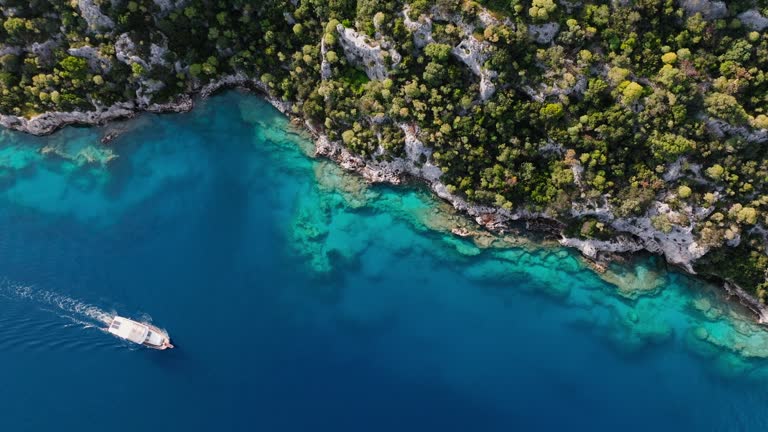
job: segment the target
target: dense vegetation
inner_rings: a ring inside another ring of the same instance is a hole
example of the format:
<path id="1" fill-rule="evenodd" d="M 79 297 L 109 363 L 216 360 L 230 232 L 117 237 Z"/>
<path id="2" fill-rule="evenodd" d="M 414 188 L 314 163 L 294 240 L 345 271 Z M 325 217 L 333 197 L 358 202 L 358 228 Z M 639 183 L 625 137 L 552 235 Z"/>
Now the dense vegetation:
<path id="1" fill-rule="evenodd" d="M 387 159 L 404 156 L 403 123 L 418 125 L 420 139 L 434 150 L 432 161 L 441 168 L 448 190 L 477 202 L 514 210 L 527 209 L 572 222 L 577 236 L 601 239 L 611 228 L 589 209 L 608 208 L 617 217 L 649 216 L 659 233 L 691 229 L 697 242 L 711 250 L 698 270 L 723 275 L 754 290 L 764 300 L 768 262 L 765 251 L 768 166 L 766 162 L 768 111 L 768 23 L 760 24 L 768 12 L 768 0 L 728 2 L 727 9 L 709 1 L 638 0 L 634 1 L 468 0 L 350 0 L 183 1 L 159 0 L 5 0 L 0 3 L 0 113 L 28 116 L 51 110 L 91 109 L 126 100 L 166 101 L 224 74 L 240 72 L 263 81 L 277 97 L 294 102 L 293 109 L 362 156 Z M 338 27 L 357 29 L 371 47 L 391 46 L 401 58 L 380 54 L 387 77 L 379 79 L 366 71 L 375 65 L 348 60 Z M 495 93 L 482 101 L 480 76 L 453 51 L 458 44 L 478 45 L 481 69 L 491 72 Z M 431 17 L 430 39 L 422 41 L 406 23 L 424 23 Z M 654 202 L 666 210 L 647 213 Z M 556 25 L 551 37 L 536 37 Z M 331 76 L 320 77 L 324 62 Z M 737 259 L 740 271 L 728 264 Z M 100 16 L 84 11 L 94 7 Z M 574 218 L 574 205 L 582 211 Z"/>

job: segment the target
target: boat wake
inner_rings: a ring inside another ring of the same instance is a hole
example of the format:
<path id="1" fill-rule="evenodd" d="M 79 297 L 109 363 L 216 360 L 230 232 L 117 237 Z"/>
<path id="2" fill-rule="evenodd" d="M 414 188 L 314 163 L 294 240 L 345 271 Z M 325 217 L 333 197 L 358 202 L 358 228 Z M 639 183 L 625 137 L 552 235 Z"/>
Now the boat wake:
<path id="1" fill-rule="evenodd" d="M 11 301 L 0 321 L 0 350 L 4 351 L 8 349 L 37 350 L 62 348 L 67 349 L 102 347 L 115 346 L 113 338 L 104 338 L 101 334 L 117 313 L 109 312 L 99 307 L 62 294 L 16 283 L 6 279 L 0 281 L 0 296 Z M 98 338 L 88 337 L 81 333 L 71 332 L 72 328 L 99 330 Z M 51 320 L 51 316 L 36 314 L 34 310 L 48 312 L 57 316 L 58 320 Z"/>

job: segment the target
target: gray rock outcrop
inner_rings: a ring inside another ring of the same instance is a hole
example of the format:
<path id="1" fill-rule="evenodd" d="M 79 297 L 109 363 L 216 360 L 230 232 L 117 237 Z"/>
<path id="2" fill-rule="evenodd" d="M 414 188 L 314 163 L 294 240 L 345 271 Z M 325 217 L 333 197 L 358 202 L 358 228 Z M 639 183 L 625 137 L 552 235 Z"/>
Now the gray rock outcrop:
<path id="1" fill-rule="evenodd" d="M 752 129 L 745 126 L 735 126 L 723 120 L 711 118 L 706 121 L 707 128 L 715 135 L 721 138 L 728 136 L 739 136 L 751 144 L 765 144 L 768 140 L 768 129 Z"/>
<path id="2" fill-rule="evenodd" d="M 339 23 L 337 30 L 339 36 L 339 41 L 344 51 L 345 56 L 350 63 L 363 69 L 371 80 L 383 80 L 389 76 L 389 70 L 397 65 L 401 61 L 401 57 L 399 53 L 388 45 L 385 41 L 379 41 L 373 40 L 359 33 L 353 29 L 345 27 Z"/>
<path id="3" fill-rule="evenodd" d="M 474 36 L 469 35 L 450 51 L 451 53 L 463 63 L 470 68 L 473 73 L 480 78 L 480 97 L 481 101 L 486 101 L 495 93 L 496 87 L 494 83 L 497 73 L 484 67 L 484 64 L 488 59 L 490 52 L 490 46 L 485 42 L 478 41 Z"/>
<path id="4" fill-rule="evenodd" d="M 605 240 L 583 239 L 566 237 L 562 237 L 559 241 L 561 245 L 574 248 L 578 250 L 585 256 L 591 259 L 597 259 L 600 253 L 630 253 L 637 252 L 644 249 L 644 245 L 626 236 L 618 236 L 610 240 Z"/>
<path id="5" fill-rule="evenodd" d="M 52 66 L 55 62 L 54 50 L 58 48 L 60 44 L 60 41 L 56 39 L 50 39 L 41 43 L 36 42 L 27 48 L 27 51 L 31 52 L 37 57 L 39 64 L 46 66 Z"/>
<path id="6" fill-rule="evenodd" d="M 540 44 L 547 44 L 551 43 L 559 31 L 560 27 L 559 23 L 553 22 L 548 23 L 531 25 L 528 26 L 528 34 L 529 38 Z"/>
<path id="7" fill-rule="evenodd" d="M 417 20 L 412 20 L 409 16 L 410 6 L 405 6 L 407 7 L 403 10 L 404 24 L 408 30 L 412 33 L 414 44 L 417 48 L 422 48 L 434 41 L 432 35 L 432 22 L 431 18 L 425 15 L 420 16 Z"/>
<path id="8" fill-rule="evenodd" d="M 325 42 L 325 38 L 322 38 L 321 41 L 320 52 L 321 50 L 321 66 L 320 71 L 322 80 L 325 81 L 332 77 L 332 71 L 330 63 L 326 57 L 327 52 L 328 52 L 326 43 Z"/>
<path id="9" fill-rule="evenodd" d="M 80 14 L 87 23 L 90 30 L 94 31 L 111 30 L 114 26 L 114 22 L 107 16 L 102 13 L 98 5 L 92 0 L 78 0 L 78 7 L 80 11 Z"/>
<path id="10" fill-rule="evenodd" d="M 2 56 L 10 54 L 15 55 L 19 55 L 23 52 L 22 48 L 18 46 L 6 45 L 0 45 L 0 56 Z"/>
<path id="11" fill-rule="evenodd" d="M 146 69 L 150 68 L 147 62 L 138 55 L 138 51 L 133 41 L 127 33 L 122 33 L 118 38 L 115 44 L 115 50 L 116 58 L 130 67 L 133 63 L 137 63 Z"/>
<path id="12" fill-rule="evenodd" d="M 167 16 L 167 14 L 174 10 L 178 9 L 184 6 L 187 0 L 153 0 L 154 4 L 157 6 L 160 11 L 160 16 L 162 17 Z"/>
<path id="13" fill-rule="evenodd" d="M 99 73 L 108 72 L 112 69 L 112 64 L 109 58 L 103 57 L 100 53 L 98 49 L 90 45 L 84 45 L 77 48 L 69 48 L 68 53 L 73 56 L 84 58 L 88 61 L 88 64 L 91 71 Z"/>
<path id="14" fill-rule="evenodd" d="M 768 19 L 755 9 L 751 9 L 740 14 L 738 16 L 739 19 L 744 25 L 752 30 L 758 31 L 762 31 L 768 28 Z"/>
<path id="15" fill-rule="evenodd" d="M 713 20 L 724 18 L 728 16 L 728 10 L 725 2 L 721 1 L 703 0 L 680 0 L 680 5 L 688 15 L 693 15 L 699 12 L 704 19 Z"/>

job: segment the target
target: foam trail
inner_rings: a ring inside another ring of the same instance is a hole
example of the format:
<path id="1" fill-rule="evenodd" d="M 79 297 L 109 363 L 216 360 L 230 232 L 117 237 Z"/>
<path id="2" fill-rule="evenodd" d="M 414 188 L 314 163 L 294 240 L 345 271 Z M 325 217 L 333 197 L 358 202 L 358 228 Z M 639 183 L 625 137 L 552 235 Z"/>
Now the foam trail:
<path id="1" fill-rule="evenodd" d="M 61 316 L 88 327 L 96 326 L 101 328 L 101 324 L 109 324 L 115 314 L 107 312 L 95 306 L 61 294 L 49 291 L 37 289 L 33 287 L 14 283 L 3 279 L 0 283 L 0 293 L 6 297 L 26 300 L 38 303 L 46 309 L 52 307 L 54 313 L 62 313 Z"/>
<path id="2" fill-rule="evenodd" d="M 9 319 L 13 321 L 13 325 L 0 326 L 0 336 L 4 329 L 13 329 L 11 337 L 0 338 L 0 351 L 22 347 L 26 349 L 59 348 L 76 349 L 81 345 L 90 349 L 95 347 L 114 346 L 113 342 L 109 345 L 97 344 L 90 340 L 86 342 L 81 338 L 66 340 L 59 336 L 54 343 L 38 341 L 36 336 L 40 334 L 50 334 L 50 331 L 39 332 L 41 325 L 65 328 L 78 327 L 84 329 L 95 329 L 105 333 L 105 328 L 111 324 L 116 312 L 108 312 L 96 306 L 62 294 L 12 282 L 7 279 L 0 279 L 0 296 L 13 300 L 21 300 L 32 305 L 43 311 L 51 313 L 68 322 L 58 326 L 54 324 L 42 324 L 35 322 L 30 322 L 28 317 L 0 317 L 0 322 Z M 139 316 L 139 320 L 145 323 L 151 323 L 152 317 L 145 313 Z M 137 349 L 138 345 L 120 342 L 120 348 Z M 168 337 L 166 329 L 160 329 Z"/>

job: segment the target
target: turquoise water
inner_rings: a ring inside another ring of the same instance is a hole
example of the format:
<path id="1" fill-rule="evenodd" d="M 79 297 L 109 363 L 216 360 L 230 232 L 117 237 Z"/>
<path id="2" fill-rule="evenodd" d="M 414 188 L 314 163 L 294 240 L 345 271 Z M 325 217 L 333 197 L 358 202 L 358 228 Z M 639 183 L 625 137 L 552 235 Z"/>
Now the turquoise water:
<path id="1" fill-rule="evenodd" d="M 474 240 L 452 236 L 450 228 L 474 226 L 418 188 L 369 187 L 329 162 L 308 158 L 312 144 L 258 97 L 231 92 L 205 101 L 191 114 L 143 117 L 118 126 L 128 131 L 108 146 L 98 144 L 103 129 L 71 127 L 44 139 L 0 131 L 0 350 L 2 430 L 282 430 L 611 430 L 764 430 L 768 425 L 762 410 L 768 401 L 765 332 L 718 298 L 718 291 L 646 259 L 599 277 L 569 251 L 480 233 Z M 179 348 L 170 352 L 156 352 L 125 344 L 98 329 L 114 312 L 152 322 L 168 330 Z"/>

